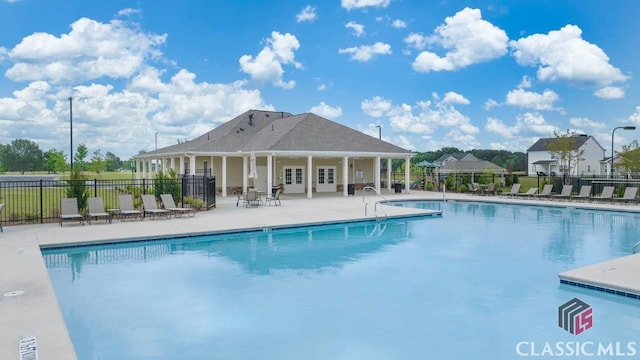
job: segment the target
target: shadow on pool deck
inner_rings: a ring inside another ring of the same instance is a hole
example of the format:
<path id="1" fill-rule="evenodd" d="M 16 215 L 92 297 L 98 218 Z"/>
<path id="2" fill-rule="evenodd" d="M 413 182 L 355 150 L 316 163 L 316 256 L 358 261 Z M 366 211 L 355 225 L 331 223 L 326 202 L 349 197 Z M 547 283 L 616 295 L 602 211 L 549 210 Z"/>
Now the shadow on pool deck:
<path id="1" fill-rule="evenodd" d="M 303 195 L 282 195 L 282 206 L 263 206 L 256 208 L 246 208 L 236 205 L 236 197 L 219 198 L 216 209 L 197 213 L 195 217 L 173 218 L 169 220 L 120 221 L 115 219 L 113 223 L 95 222 L 91 225 L 65 224 L 62 228 L 57 224 L 30 225 L 5 227 L 0 236 L 0 318 L 0 354 L 4 354 L 3 359 L 20 359 L 19 344 L 21 335 L 32 334 L 37 337 L 37 349 L 40 359 L 66 360 L 75 359 L 75 354 L 39 248 L 106 242 L 161 238 L 189 234 L 199 234 L 325 223 L 331 223 L 375 219 L 375 202 L 384 198 L 390 200 L 443 200 L 460 200 L 583 208 L 640 212 L 640 207 L 635 205 L 539 200 L 525 200 L 494 196 L 474 196 L 465 194 L 413 191 L 409 194 L 399 194 L 383 192 L 383 197 L 368 192 L 364 198 L 360 191 L 354 196 L 345 197 L 340 194 L 314 194 L 314 199 L 308 199 Z M 389 217 L 427 216 L 433 211 L 390 206 L 378 207 L 378 215 L 385 214 Z"/>

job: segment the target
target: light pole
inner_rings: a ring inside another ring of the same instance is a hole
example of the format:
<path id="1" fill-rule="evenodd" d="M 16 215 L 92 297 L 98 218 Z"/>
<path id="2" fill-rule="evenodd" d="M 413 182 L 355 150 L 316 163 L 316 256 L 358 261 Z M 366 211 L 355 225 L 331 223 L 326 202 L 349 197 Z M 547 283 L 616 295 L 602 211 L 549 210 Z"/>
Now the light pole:
<path id="1" fill-rule="evenodd" d="M 68 97 L 69 102 L 70 120 L 70 166 L 72 172 L 73 170 L 73 140 L 72 121 L 73 117 L 72 116 L 72 97 Z"/>
<path id="2" fill-rule="evenodd" d="M 381 139 L 381 125 L 376 125 L 377 129 L 378 127 L 379 133 L 379 139 Z"/>
<path id="3" fill-rule="evenodd" d="M 613 168 L 614 164 L 614 136 L 615 132 L 617 129 L 630 130 L 635 130 L 637 126 L 622 126 L 620 127 L 616 127 L 612 130 L 611 145 L 612 152 L 611 161 L 610 165 L 609 178 L 612 179 Z"/>
<path id="4" fill-rule="evenodd" d="M 157 144 L 158 140 L 157 142 L 159 132 L 155 132 L 155 150 L 157 150 Z"/>

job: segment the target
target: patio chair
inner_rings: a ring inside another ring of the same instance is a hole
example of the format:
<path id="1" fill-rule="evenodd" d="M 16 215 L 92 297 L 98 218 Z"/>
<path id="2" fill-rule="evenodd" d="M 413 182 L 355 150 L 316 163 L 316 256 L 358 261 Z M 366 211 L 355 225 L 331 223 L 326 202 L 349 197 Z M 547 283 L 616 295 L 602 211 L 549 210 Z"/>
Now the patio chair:
<path id="1" fill-rule="evenodd" d="M 276 193 L 266 197 L 266 205 L 270 205 L 272 201 L 276 207 L 281 205 L 280 199 L 279 199 L 282 192 L 282 189 L 279 189 L 275 192 Z"/>
<path id="2" fill-rule="evenodd" d="M 521 184 L 519 183 L 514 183 L 512 186 L 511 190 L 509 192 L 505 192 L 500 195 L 512 197 L 519 195 L 519 191 Z"/>
<path id="3" fill-rule="evenodd" d="M 144 219 L 142 211 L 135 209 L 133 203 L 133 198 L 131 194 L 127 194 L 118 196 L 119 202 L 119 214 L 122 221 L 124 221 L 128 218 L 131 217 L 135 218 L 139 216 L 141 221 Z"/>
<path id="4" fill-rule="evenodd" d="M 533 198 L 533 196 L 537 195 L 538 188 L 537 187 L 533 187 L 531 188 L 530 188 L 524 193 L 517 195 L 524 198 Z"/>
<path id="5" fill-rule="evenodd" d="M 541 198 L 549 198 L 551 195 L 553 189 L 553 185 L 551 184 L 545 184 L 542 190 L 539 194 L 536 195 L 536 198 L 540 199 Z"/>
<path id="6" fill-rule="evenodd" d="M 573 188 L 573 184 L 564 184 L 562 190 L 560 194 L 551 195 L 552 200 L 553 199 L 561 199 L 559 200 L 566 199 L 570 199 Z"/>
<path id="7" fill-rule="evenodd" d="M 171 194 L 161 194 L 160 196 L 164 207 L 164 209 L 168 210 L 176 217 L 180 216 L 186 213 L 188 216 L 193 217 L 195 216 L 195 209 L 193 208 L 178 207 L 175 203 Z"/>
<path id="8" fill-rule="evenodd" d="M 490 183 L 483 191 L 485 195 L 495 195 L 496 189 L 495 183 Z"/>
<path id="9" fill-rule="evenodd" d="M 61 211 L 59 221 L 61 227 L 64 220 L 65 221 L 79 221 L 81 225 L 84 225 L 84 217 L 79 213 L 77 199 L 75 198 L 63 198 L 61 201 Z"/>
<path id="10" fill-rule="evenodd" d="M 245 197 L 244 204 L 245 207 L 258 207 L 259 205 L 259 200 L 256 189 L 249 189 Z"/>
<path id="11" fill-rule="evenodd" d="M 479 183 L 473 182 L 469 185 L 471 185 L 470 189 L 472 194 L 478 195 L 479 194 L 482 192 L 482 189 Z"/>
<path id="12" fill-rule="evenodd" d="M 582 185 L 580 189 L 579 195 L 571 196 L 571 200 L 589 200 L 591 196 L 592 186 L 590 185 Z"/>
<path id="13" fill-rule="evenodd" d="M 598 196 L 594 196 L 590 197 L 590 200 L 595 201 L 607 200 L 608 201 L 613 201 L 613 195 L 615 188 L 614 186 L 604 186 L 600 195 Z"/>
<path id="14" fill-rule="evenodd" d="M 169 218 L 171 213 L 168 209 L 162 209 L 158 208 L 156 199 L 154 195 L 142 195 L 142 199 L 145 218 L 148 214 L 152 219 L 156 219 L 159 216 Z"/>
<path id="15" fill-rule="evenodd" d="M 112 217 L 110 213 L 105 212 L 105 209 L 103 199 L 100 197 L 88 197 L 88 207 L 87 220 L 90 225 L 93 218 L 97 219 L 95 220 L 103 219 L 110 224 L 112 221 Z"/>
<path id="16" fill-rule="evenodd" d="M 638 200 L 636 200 L 636 196 L 638 191 L 638 187 L 626 187 L 623 196 L 620 198 L 614 198 L 612 199 L 616 202 L 630 203 L 634 203 Z"/>

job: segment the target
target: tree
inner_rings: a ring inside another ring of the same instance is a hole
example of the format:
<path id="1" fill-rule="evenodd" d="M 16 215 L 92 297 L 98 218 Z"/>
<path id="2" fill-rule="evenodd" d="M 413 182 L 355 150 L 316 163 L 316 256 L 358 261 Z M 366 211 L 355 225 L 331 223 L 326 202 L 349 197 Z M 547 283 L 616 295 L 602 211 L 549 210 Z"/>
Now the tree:
<path id="1" fill-rule="evenodd" d="M 123 168 L 123 164 L 121 160 L 121 159 L 111 152 L 107 152 L 105 155 L 105 165 L 106 171 L 117 171 Z"/>
<path id="2" fill-rule="evenodd" d="M 99 149 L 94 151 L 93 156 L 91 160 L 91 165 L 90 167 L 92 171 L 98 174 L 105 170 L 106 166 L 106 163 L 104 158 L 102 154 Z"/>
<path id="3" fill-rule="evenodd" d="M 2 147 L 1 158 L 0 162 L 4 165 L 5 169 L 9 171 L 20 171 L 23 175 L 25 171 L 40 170 L 44 168 L 44 155 L 42 151 L 36 143 L 30 140 L 24 139 L 16 139 L 11 142 L 11 144 Z"/>
<path id="4" fill-rule="evenodd" d="M 570 174 L 575 162 L 576 165 L 581 160 L 585 160 L 582 157 L 584 150 L 578 148 L 577 141 L 577 133 L 568 131 L 562 134 L 555 132 L 554 133 L 555 138 L 551 139 L 548 148 L 552 158 L 556 159 L 559 171 L 563 174 Z"/>
<path id="5" fill-rule="evenodd" d="M 45 170 L 55 173 L 64 172 L 68 167 L 67 161 L 65 156 L 63 152 L 53 148 L 44 153 L 44 166 Z"/>
<path id="6" fill-rule="evenodd" d="M 67 182 L 69 186 L 67 188 L 67 197 L 77 199 L 79 212 L 81 212 L 87 207 L 88 192 L 86 187 L 86 183 L 87 177 L 83 175 L 79 167 L 74 167 L 70 173 L 70 178 Z"/>
<path id="7" fill-rule="evenodd" d="M 626 168 L 627 172 L 633 174 L 637 174 L 640 170 L 640 145 L 637 140 L 633 140 L 629 145 L 622 145 L 622 151 L 617 153 L 619 159 L 617 165 Z"/>
<path id="8" fill-rule="evenodd" d="M 80 143 L 77 148 L 76 153 L 73 157 L 74 163 L 75 161 L 74 167 L 76 166 L 81 170 L 86 170 L 86 159 L 88 155 L 88 150 L 84 143 Z"/>

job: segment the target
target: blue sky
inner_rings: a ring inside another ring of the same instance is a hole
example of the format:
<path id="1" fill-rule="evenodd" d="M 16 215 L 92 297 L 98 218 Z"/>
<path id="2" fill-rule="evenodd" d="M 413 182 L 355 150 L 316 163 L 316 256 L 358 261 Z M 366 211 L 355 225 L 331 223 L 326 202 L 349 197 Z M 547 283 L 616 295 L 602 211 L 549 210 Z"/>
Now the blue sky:
<path id="1" fill-rule="evenodd" d="M 610 153 L 611 130 L 617 126 L 638 125 L 639 131 L 616 131 L 616 149 L 640 137 L 640 49 L 638 45 L 640 3 L 632 0 L 608 1 L 505 1 L 342 0 L 305 2 L 291 0 L 265 1 L 161 1 L 0 0 L 0 144 L 22 137 L 37 142 L 44 151 L 53 148 L 69 152 L 69 96 L 73 97 L 73 144 L 85 143 L 90 150 L 110 151 L 125 159 L 143 150 L 154 150 L 156 137 L 160 148 L 198 135 L 252 108 L 299 113 L 312 112 L 377 137 L 379 124 L 384 140 L 420 153 L 452 145 L 461 149 L 500 149 L 523 152 L 539 138 L 568 130 L 591 135 Z"/>

